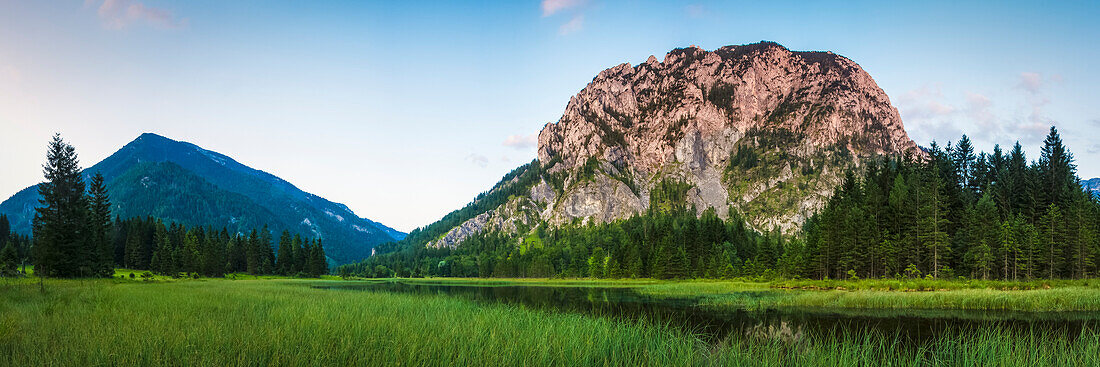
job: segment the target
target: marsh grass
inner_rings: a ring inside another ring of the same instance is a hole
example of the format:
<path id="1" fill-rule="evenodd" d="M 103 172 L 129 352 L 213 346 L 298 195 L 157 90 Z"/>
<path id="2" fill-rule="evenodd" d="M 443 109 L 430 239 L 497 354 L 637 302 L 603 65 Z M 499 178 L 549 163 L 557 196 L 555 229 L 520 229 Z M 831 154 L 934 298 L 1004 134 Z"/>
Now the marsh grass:
<path id="1" fill-rule="evenodd" d="M 0 365 L 46 365 L 69 366 L 108 365 L 134 366 L 141 365 L 268 365 L 291 366 L 320 365 L 601 365 L 611 361 L 624 365 L 651 365 L 674 361 L 699 364 L 698 340 L 664 327 L 642 327 L 608 319 L 534 311 L 506 305 L 481 306 L 454 298 L 360 292 L 329 291 L 309 288 L 310 281 L 233 281 L 221 280 L 151 283 L 136 282 L 118 283 L 103 281 L 50 281 L 44 294 L 30 284 L 12 285 L 0 291 Z"/>
<path id="2" fill-rule="evenodd" d="M 846 331 L 838 336 L 809 335 L 772 337 L 734 335 L 714 345 L 703 342 L 700 336 L 680 331 L 672 325 L 544 311 L 503 304 L 482 304 L 441 296 L 316 289 L 310 286 L 343 282 L 316 280 L 208 280 L 166 282 L 47 280 L 45 293 L 33 281 L 11 281 L 0 287 L 0 365 L 97 366 L 191 365 L 202 366 L 440 365 L 519 366 L 564 365 L 628 365 L 693 366 L 716 365 L 773 366 L 879 366 L 986 365 L 1011 366 L 1100 366 L 1100 337 L 1090 328 L 1077 335 L 1063 335 L 1042 330 L 983 329 L 950 331 L 914 348 L 898 348 L 897 337 L 873 332 Z"/>

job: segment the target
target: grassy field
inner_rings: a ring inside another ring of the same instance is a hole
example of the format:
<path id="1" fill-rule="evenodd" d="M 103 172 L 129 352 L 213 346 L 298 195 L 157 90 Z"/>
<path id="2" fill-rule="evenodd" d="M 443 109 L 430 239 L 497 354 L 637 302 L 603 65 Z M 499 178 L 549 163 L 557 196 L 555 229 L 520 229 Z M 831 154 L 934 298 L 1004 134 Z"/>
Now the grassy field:
<path id="1" fill-rule="evenodd" d="M 642 365 L 683 366 L 726 365 L 773 366 L 796 365 L 893 365 L 897 366 L 964 365 L 1040 366 L 1045 365 L 1100 366 L 1100 340 L 1094 331 L 1071 337 L 1046 335 L 1041 331 L 972 330 L 950 333 L 918 349 L 897 349 L 888 335 L 843 336 L 839 339 L 794 338 L 738 338 L 714 345 L 666 326 L 536 310 L 507 305 L 480 305 L 450 297 L 314 289 L 308 286 L 336 282 L 319 280 L 241 280 L 134 281 L 130 280 L 46 280 L 44 293 L 33 279 L 0 283 L 0 365 L 109 366 L 168 365 L 226 366 L 237 365 L 311 366 L 316 365 Z"/>

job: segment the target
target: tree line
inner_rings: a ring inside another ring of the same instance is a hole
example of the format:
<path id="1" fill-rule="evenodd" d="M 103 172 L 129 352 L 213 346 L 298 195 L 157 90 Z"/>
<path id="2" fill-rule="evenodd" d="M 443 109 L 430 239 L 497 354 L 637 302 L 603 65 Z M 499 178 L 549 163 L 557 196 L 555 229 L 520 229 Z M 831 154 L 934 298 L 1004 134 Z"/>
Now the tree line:
<path id="1" fill-rule="evenodd" d="M 925 160 L 898 158 L 876 162 L 865 169 L 861 176 L 851 172 L 824 210 L 805 225 L 806 256 L 809 261 L 805 276 L 819 278 L 871 277 L 896 276 L 946 278 L 962 276 L 983 279 L 1088 278 L 1098 275 L 1097 258 L 1100 253 L 1100 205 L 1092 194 L 1079 183 L 1073 156 L 1065 147 L 1056 129 L 1052 126 L 1037 161 L 1028 161 L 1019 142 L 1008 153 L 995 146 L 992 153 L 977 153 L 966 136 L 942 149 L 933 144 Z"/>
<path id="2" fill-rule="evenodd" d="M 253 230 L 248 234 L 231 234 L 225 226 L 219 230 L 197 226 L 189 228 L 176 223 L 166 224 L 159 219 L 149 218 L 116 219 L 112 236 L 114 264 L 119 267 L 140 270 L 148 270 L 158 274 L 178 276 L 182 274 L 191 274 L 213 277 L 218 277 L 231 273 L 245 273 L 257 275 L 279 275 L 305 277 L 318 277 L 328 271 L 324 250 L 320 239 L 303 238 L 299 235 L 292 236 L 288 231 L 283 231 L 278 242 L 279 252 L 276 256 L 270 232 L 266 226 L 260 230 Z"/>
<path id="3" fill-rule="evenodd" d="M 662 181 L 651 191 L 649 209 L 628 219 L 601 224 L 573 222 L 553 228 L 541 223 L 534 228 L 519 228 L 516 234 L 492 232 L 474 235 L 455 248 L 430 248 L 414 243 L 388 247 L 362 262 L 339 267 L 339 274 L 372 277 L 390 276 L 664 278 L 783 277 L 798 278 L 921 277 L 944 278 L 963 277 L 987 279 L 1080 278 L 1097 276 L 1100 251 L 1100 203 L 1080 185 L 1072 155 L 1065 147 L 1053 126 L 1037 161 L 1029 162 L 1018 143 L 1007 153 L 995 146 L 992 153 L 976 153 L 967 136 L 943 148 L 933 143 L 924 156 L 879 157 L 847 172 L 844 180 L 822 210 L 807 221 L 799 233 L 756 232 L 733 210 L 723 221 L 712 208 L 699 213 L 685 201 L 689 184 L 673 180 Z"/>
<path id="4" fill-rule="evenodd" d="M 74 148 L 55 134 L 48 147 L 47 162 L 43 167 L 46 181 L 39 186 L 41 208 L 36 208 L 32 238 L 9 234 L 10 227 L 6 217 L 0 215 L 0 243 L 6 243 L 0 251 L 0 275 L 18 275 L 15 264 L 33 263 L 36 275 L 47 277 L 112 277 L 117 266 L 177 276 L 184 274 L 215 276 L 238 272 L 316 277 L 327 272 L 328 268 L 321 240 L 305 238 L 284 231 L 280 237 L 278 258 L 273 250 L 271 235 L 266 226 L 260 231 L 253 229 L 249 235 L 231 234 L 223 227 L 220 231 L 199 226 L 189 228 L 177 223 L 166 224 L 155 218 L 111 219 L 110 201 L 102 175 L 94 173 L 86 190 L 83 174 Z"/>
<path id="5" fill-rule="evenodd" d="M 721 219 L 712 207 L 698 216 L 695 207 L 686 204 L 686 194 L 690 186 L 680 181 L 664 180 L 651 191 L 649 210 L 625 220 L 598 224 L 583 224 L 578 221 L 557 227 L 541 225 L 529 231 L 521 228 L 522 237 L 492 231 L 471 236 L 454 249 L 408 246 L 389 253 L 374 256 L 359 263 L 342 266 L 336 271 L 340 274 L 373 277 L 419 277 L 423 276 L 484 277 L 583 277 L 606 278 L 650 278 L 727 277 L 763 274 L 779 263 L 779 250 L 785 241 L 776 233 L 761 235 L 751 229 L 733 212 L 728 220 Z"/>
<path id="6" fill-rule="evenodd" d="M 10 222 L 6 215 L 0 214 L 0 276 L 14 276 L 24 271 L 29 261 L 30 251 L 30 239 L 28 236 L 20 235 L 11 231 Z"/>

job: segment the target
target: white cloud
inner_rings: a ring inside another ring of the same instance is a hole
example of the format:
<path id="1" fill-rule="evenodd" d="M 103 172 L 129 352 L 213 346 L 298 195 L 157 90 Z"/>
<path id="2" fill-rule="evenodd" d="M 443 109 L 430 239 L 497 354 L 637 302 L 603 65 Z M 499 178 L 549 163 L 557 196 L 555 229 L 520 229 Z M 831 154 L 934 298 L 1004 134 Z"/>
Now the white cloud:
<path id="1" fill-rule="evenodd" d="M 503 143 L 504 146 L 509 147 L 516 149 L 528 149 L 532 147 L 537 146 L 538 142 L 538 134 L 533 134 L 529 135 L 512 135 L 507 137 Z"/>
<path id="2" fill-rule="evenodd" d="M 470 153 L 466 158 L 466 160 L 473 164 L 482 168 L 487 167 L 489 159 L 483 155 L 478 154 L 474 153 Z"/>
<path id="3" fill-rule="evenodd" d="M 580 6 L 583 2 L 583 0 L 544 0 L 540 3 L 544 18 L 545 17 L 552 15 L 561 11 Z"/>
<path id="4" fill-rule="evenodd" d="M 559 35 L 566 35 L 574 33 L 580 31 L 583 27 L 583 14 L 576 14 L 568 23 L 562 24 L 559 28 Z"/>
<path id="5" fill-rule="evenodd" d="M 138 22 L 143 22 L 158 28 L 169 29 L 186 27 L 188 19 L 178 19 L 171 11 L 156 7 L 148 6 L 141 2 L 129 0 L 104 0 L 98 6 L 97 13 L 106 28 L 113 29 L 122 29 Z M 97 0 L 87 0 L 84 5 L 91 7 L 96 4 Z"/>

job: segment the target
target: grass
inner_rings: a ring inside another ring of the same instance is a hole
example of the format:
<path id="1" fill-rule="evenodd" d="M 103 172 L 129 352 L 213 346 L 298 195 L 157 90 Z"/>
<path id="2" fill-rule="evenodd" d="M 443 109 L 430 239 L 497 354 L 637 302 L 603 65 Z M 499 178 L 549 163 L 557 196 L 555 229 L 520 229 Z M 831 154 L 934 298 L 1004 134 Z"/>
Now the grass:
<path id="1" fill-rule="evenodd" d="M 425 284 L 494 286 L 553 286 L 622 287 L 633 288 L 643 295 L 670 298 L 701 298 L 701 303 L 709 307 L 755 309 L 787 307 L 838 309 L 939 310 L 982 310 L 1035 312 L 1100 311 L 1100 280 L 1067 280 L 1016 282 L 965 280 L 869 280 L 847 281 L 783 280 L 768 282 L 759 282 L 747 280 L 697 280 L 663 281 L 648 279 L 616 280 L 570 279 L 489 279 L 467 278 L 425 278 L 400 280 L 405 282 Z"/>
<path id="2" fill-rule="evenodd" d="M 646 365 L 679 366 L 733 365 L 762 366 L 812 365 L 835 366 L 880 365 L 904 366 L 957 365 L 1043 366 L 1048 365 L 1087 366 L 1100 365 L 1100 339 L 1095 331 L 1087 330 L 1078 336 L 1051 335 L 1040 330 L 1015 331 L 995 329 L 950 332 L 917 348 L 897 348 L 889 335 L 849 333 L 833 339 L 780 332 L 776 335 L 735 337 L 716 345 L 664 325 L 535 310 L 506 304 L 478 304 L 450 297 L 314 289 L 310 285 L 338 283 L 324 280 L 193 280 L 153 282 L 115 280 L 46 280 L 44 293 L 31 281 L 10 281 L 0 284 L 0 365 L 99 366 L 191 365 L 204 366 L 273 365 L 287 366 L 344 365 L 494 365 L 514 366 L 571 365 Z M 718 291 L 723 285 L 702 283 L 698 286 Z"/>

